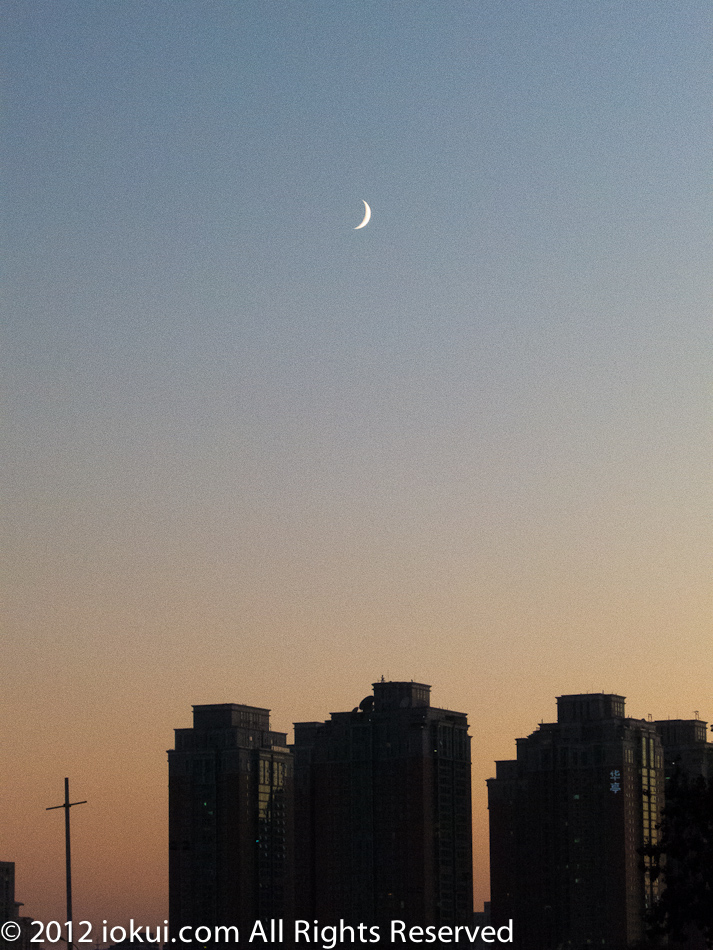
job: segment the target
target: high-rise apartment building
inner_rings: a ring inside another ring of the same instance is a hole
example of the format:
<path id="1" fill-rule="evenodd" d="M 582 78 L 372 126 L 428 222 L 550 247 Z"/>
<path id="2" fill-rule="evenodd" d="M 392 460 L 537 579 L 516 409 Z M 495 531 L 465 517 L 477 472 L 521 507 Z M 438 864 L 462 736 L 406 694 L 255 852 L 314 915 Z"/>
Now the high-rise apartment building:
<path id="1" fill-rule="evenodd" d="M 713 743 L 707 741 L 707 723 L 697 718 L 689 720 L 662 720 L 655 722 L 663 747 L 667 805 L 661 830 L 661 851 L 654 856 L 661 869 L 662 898 L 654 913 L 654 925 L 668 933 L 670 946 L 685 946 L 687 950 L 703 950 L 711 945 L 706 938 L 706 929 L 713 925 L 710 888 L 713 877 L 713 860 L 711 856 L 710 833 L 713 814 Z"/>
<path id="2" fill-rule="evenodd" d="M 16 919 L 18 907 L 15 898 L 15 862 L 0 861 L 0 916 L 3 922 Z"/>
<path id="3" fill-rule="evenodd" d="M 655 721 L 655 725 L 661 737 L 664 753 L 666 777 L 671 778 L 677 769 L 692 779 L 700 777 L 713 782 L 713 743 L 707 741 L 707 723 L 699 719 L 685 720 L 668 720 Z"/>
<path id="4" fill-rule="evenodd" d="M 392 918 L 422 926 L 472 923 L 472 874 L 470 741 L 466 714 L 430 706 L 430 686 L 415 682 L 381 682 L 373 684 L 373 693 L 350 712 L 332 713 L 328 722 L 295 723 L 295 801 L 297 840 L 297 915 L 302 918 L 333 922 L 377 924 L 387 928 Z"/>
<path id="5" fill-rule="evenodd" d="M 194 705 L 193 727 L 176 729 L 175 749 L 169 751 L 169 927 L 174 936 L 183 927 L 238 926 L 242 942 L 244 929 L 251 929 L 255 921 L 290 916 L 293 908 L 292 845 L 292 755 L 287 746 L 287 734 L 270 731 L 269 709 L 234 704 Z"/>
<path id="6" fill-rule="evenodd" d="M 24 904 L 15 900 L 15 862 L 0 861 L 0 923 L 8 923 L 12 926 L 6 932 L 0 933 L 0 950 L 30 950 L 32 938 L 37 934 L 31 927 L 33 922 L 32 918 L 20 915 L 20 909 Z"/>
<path id="7" fill-rule="evenodd" d="M 656 895 L 640 851 L 646 845 L 656 843 L 663 798 L 663 757 L 661 741 L 655 723 L 626 717 L 624 696 L 602 694 L 581 694 L 559 696 L 557 723 L 543 723 L 529 737 L 518 739 L 516 760 L 497 762 L 496 778 L 488 780 L 491 853 L 491 907 L 494 924 L 513 919 L 514 945 L 521 950 L 593 950 L 622 950 L 635 944 L 645 933 L 643 914 Z"/>

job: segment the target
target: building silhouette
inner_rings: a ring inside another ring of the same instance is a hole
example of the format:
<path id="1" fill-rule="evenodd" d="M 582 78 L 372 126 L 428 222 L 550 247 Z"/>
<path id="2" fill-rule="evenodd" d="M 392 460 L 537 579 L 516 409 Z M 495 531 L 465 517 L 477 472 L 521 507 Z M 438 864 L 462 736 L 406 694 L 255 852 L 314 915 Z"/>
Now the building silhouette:
<path id="1" fill-rule="evenodd" d="M 7 938 L 0 934 L 0 950 L 31 950 L 31 939 L 35 934 L 31 927 L 34 918 L 20 915 L 20 908 L 24 905 L 15 899 L 15 862 L 0 861 L 0 923 L 11 922 L 17 924 L 17 931 L 11 931 Z"/>
<path id="2" fill-rule="evenodd" d="M 193 727 L 176 729 L 175 749 L 169 751 L 169 929 L 174 938 L 182 927 L 238 926 L 242 942 L 257 920 L 291 917 L 293 907 L 292 755 L 287 746 L 287 734 L 270 731 L 269 709 L 233 704 L 193 705 Z"/>
<path id="3" fill-rule="evenodd" d="M 373 693 L 351 711 L 332 713 L 329 721 L 295 723 L 295 786 L 297 913 L 302 919 L 377 925 L 385 937 L 392 918 L 420 926 L 472 923 L 472 856 L 470 739 L 466 714 L 430 707 L 430 686 L 412 682 L 383 682 L 373 683 Z"/>
<path id="4" fill-rule="evenodd" d="M 664 753 L 666 780 L 672 779 L 674 772 L 678 769 L 692 779 L 700 777 L 713 782 L 713 743 L 707 742 L 707 723 L 699 719 L 685 720 L 668 720 L 657 720 L 654 724 L 661 737 Z"/>
<path id="5" fill-rule="evenodd" d="M 17 917 L 19 906 L 15 899 L 15 862 L 2 861 L 0 864 L 0 913 L 3 921 L 15 920 Z"/>
<path id="6" fill-rule="evenodd" d="M 660 868 L 662 893 L 651 919 L 653 930 L 667 934 L 669 946 L 684 946 L 689 950 L 704 950 L 712 945 L 706 938 L 707 927 L 713 932 L 713 909 L 710 884 L 713 879 L 713 858 L 710 840 L 713 817 L 713 743 L 707 742 L 707 723 L 697 718 L 689 720 L 660 720 L 655 723 L 663 744 L 666 791 L 666 806 L 661 827 L 660 846 L 654 852 L 654 866 Z"/>
<path id="7" fill-rule="evenodd" d="M 663 800 L 663 752 L 656 724 L 626 717 L 624 696 L 602 694 L 581 694 L 559 696 L 557 723 L 543 723 L 529 737 L 517 739 L 517 759 L 497 762 L 496 778 L 488 780 L 491 862 L 491 909 L 494 924 L 514 919 L 514 945 L 521 950 L 585 949 L 624 950 L 645 937 L 644 913 L 655 898 L 657 885 L 651 882 L 641 848 L 656 843 Z"/>

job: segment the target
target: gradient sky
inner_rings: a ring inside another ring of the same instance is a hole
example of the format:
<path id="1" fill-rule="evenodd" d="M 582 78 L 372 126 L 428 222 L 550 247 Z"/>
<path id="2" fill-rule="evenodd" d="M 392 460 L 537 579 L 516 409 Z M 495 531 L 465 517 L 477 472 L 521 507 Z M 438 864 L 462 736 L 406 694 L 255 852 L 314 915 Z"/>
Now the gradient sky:
<path id="1" fill-rule="evenodd" d="M 710 576 L 711 524 L 711 97 L 713 9 L 708 0 L 438 0 L 214 0 L 210 2 L 6 0 L 3 29 L 5 206 L 3 259 L 4 505 L 3 727 L 0 858 L 17 862 L 17 897 L 38 920 L 64 919 L 63 828 L 59 804 L 66 774 L 83 806 L 73 810 L 74 917 L 156 925 L 167 910 L 167 750 L 196 703 L 235 702 L 271 707 L 274 729 L 354 707 L 381 675 L 433 684 L 432 703 L 469 713 L 473 738 L 476 907 L 488 896 L 486 782 L 497 758 L 514 758 L 516 739 L 556 716 L 555 695 L 584 691 L 621 692 L 633 717 L 713 719 Z M 371 224 L 357 232 L 365 198 L 373 209 Z"/>

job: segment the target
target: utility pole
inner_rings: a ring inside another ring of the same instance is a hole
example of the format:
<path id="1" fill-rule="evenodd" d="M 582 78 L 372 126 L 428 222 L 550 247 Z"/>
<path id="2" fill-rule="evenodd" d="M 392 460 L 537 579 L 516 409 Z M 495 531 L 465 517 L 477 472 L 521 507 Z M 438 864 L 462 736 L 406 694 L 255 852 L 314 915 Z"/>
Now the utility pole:
<path id="1" fill-rule="evenodd" d="M 71 928 L 72 917 L 72 895 L 71 872 L 70 820 L 70 808 L 76 805 L 86 803 L 86 800 L 79 802 L 71 803 L 69 799 L 69 779 L 65 777 L 64 782 L 65 796 L 65 800 L 63 804 L 49 807 L 45 810 L 54 810 L 60 808 L 65 808 L 65 830 L 66 852 L 66 892 L 67 922 Z M 70 935 L 68 940 L 73 940 Z M 71 930 L 70 928 L 69 933 L 71 936 Z"/>

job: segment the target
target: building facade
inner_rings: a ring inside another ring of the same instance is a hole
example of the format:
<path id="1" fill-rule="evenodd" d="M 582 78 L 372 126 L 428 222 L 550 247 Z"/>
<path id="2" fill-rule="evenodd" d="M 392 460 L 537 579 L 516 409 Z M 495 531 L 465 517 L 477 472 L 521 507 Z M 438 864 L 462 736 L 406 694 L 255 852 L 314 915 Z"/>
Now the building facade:
<path id="1" fill-rule="evenodd" d="M 430 706 L 430 686 L 411 682 L 382 682 L 373 684 L 373 693 L 350 712 L 332 713 L 328 722 L 295 723 L 295 805 L 297 844 L 297 916 L 326 923 L 373 924 L 386 928 L 393 918 L 416 926 L 472 923 L 472 857 L 470 740 L 466 715 Z"/>
<path id="2" fill-rule="evenodd" d="M 684 946 L 689 950 L 704 950 L 710 946 L 705 930 L 713 937 L 713 913 L 710 887 L 713 880 L 713 858 L 710 841 L 713 818 L 713 743 L 707 742 L 707 723 L 697 718 L 688 720 L 660 720 L 655 723 L 663 744 L 667 807 L 661 829 L 660 847 L 653 855 L 661 870 L 661 898 L 653 916 L 654 926 L 668 934 L 669 947 Z"/>
<path id="3" fill-rule="evenodd" d="M 175 749 L 169 751 L 169 930 L 174 937 L 182 927 L 238 926 L 242 942 L 256 921 L 290 917 L 293 911 L 293 826 L 292 795 L 293 761 L 285 734 L 270 730 L 269 709 L 234 704 L 194 705 L 192 728 L 176 729 Z"/>
<path id="4" fill-rule="evenodd" d="M 559 696 L 557 723 L 542 723 L 532 735 L 517 740 L 517 759 L 497 763 L 496 777 L 488 780 L 491 862 L 491 906 L 494 925 L 513 919 L 515 946 L 523 950 L 592 950 L 624 950 L 645 937 L 644 913 L 656 898 L 657 883 L 652 883 L 640 849 L 656 843 L 663 800 L 663 751 L 655 723 L 626 717 L 624 696 L 601 694 L 578 694 Z"/>
<path id="5" fill-rule="evenodd" d="M 677 769 L 692 779 L 700 777 L 713 782 L 713 744 L 707 740 L 707 723 L 699 719 L 685 720 L 669 720 L 659 720 L 654 723 L 661 737 L 664 753 L 666 778 L 671 779 Z"/>
<path id="6" fill-rule="evenodd" d="M 0 950 L 30 950 L 32 937 L 36 936 L 37 931 L 32 928 L 33 918 L 26 916 L 21 916 L 20 909 L 24 904 L 15 900 L 15 862 L 0 861 L 0 923 L 11 923 L 16 924 L 16 929 L 11 929 L 7 938 L 0 933 Z"/>

